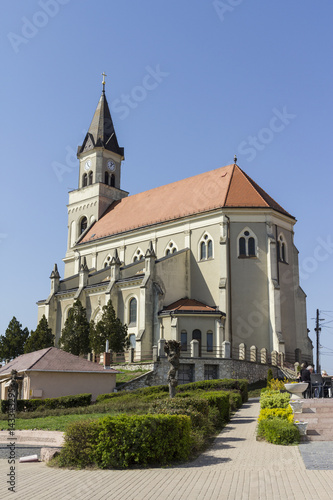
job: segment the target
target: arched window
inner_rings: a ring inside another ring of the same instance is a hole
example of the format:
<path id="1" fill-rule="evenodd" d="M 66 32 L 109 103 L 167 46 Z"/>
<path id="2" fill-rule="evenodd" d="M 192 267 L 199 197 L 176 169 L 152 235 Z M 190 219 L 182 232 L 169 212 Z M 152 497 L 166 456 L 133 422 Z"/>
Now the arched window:
<path id="1" fill-rule="evenodd" d="M 207 244 L 207 257 L 208 259 L 213 257 L 213 244 L 212 240 L 209 240 Z"/>
<path id="2" fill-rule="evenodd" d="M 90 171 L 89 176 L 89 185 L 92 185 L 93 181 L 93 173 L 94 172 Z"/>
<path id="3" fill-rule="evenodd" d="M 166 248 L 165 253 L 165 255 L 169 255 L 174 253 L 178 251 L 178 250 L 174 242 L 172 241 L 170 241 Z"/>
<path id="4" fill-rule="evenodd" d="M 115 175 L 113 174 L 111 174 L 110 179 L 110 185 L 111 187 L 115 187 Z"/>
<path id="5" fill-rule="evenodd" d="M 205 233 L 202 237 L 199 243 L 199 260 L 203 260 L 212 259 L 213 257 L 213 241 L 211 237 L 208 233 Z"/>
<path id="6" fill-rule="evenodd" d="M 80 234 L 82 234 L 87 228 L 87 219 L 88 218 L 84 217 L 81 219 L 80 228 Z"/>
<path id="7" fill-rule="evenodd" d="M 181 350 L 183 351 L 187 351 L 187 332 L 186 330 L 182 330 L 181 333 Z"/>
<path id="8" fill-rule="evenodd" d="M 109 183 L 109 176 L 108 172 L 105 172 L 105 177 L 104 182 L 107 186 Z"/>
<path id="9" fill-rule="evenodd" d="M 136 298 L 132 298 L 129 303 L 129 326 L 133 326 L 136 325 L 137 319 L 137 302 Z"/>
<path id="10" fill-rule="evenodd" d="M 239 240 L 239 256 L 246 256 L 246 241 L 244 237 L 241 237 Z"/>
<path id="11" fill-rule="evenodd" d="M 278 260 L 281 262 L 287 263 L 287 247 L 285 239 L 283 235 L 281 233 L 278 238 L 277 245 L 277 252 Z"/>
<path id="12" fill-rule="evenodd" d="M 238 257 L 242 258 L 255 257 L 257 256 L 257 241 L 255 236 L 250 229 L 246 228 L 238 235 Z"/>
<path id="13" fill-rule="evenodd" d="M 208 331 L 207 334 L 207 352 L 213 352 L 213 333 L 212 331 Z"/>
<path id="14" fill-rule="evenodd" d="M 83 179 L 82 183 L 83 187 L 87 186 L 88 181 L 88 177 L 87 173 L 84 173 L 83 178 Z"/>
<path id="15" fill-rule="evenodd" d="M 133 262 L 137 262 L 143 259 L 144 259 L 144 255 L 141 249 L 139 248 L 138 248 L 135 253 L 133 258 Z"/>
<path id="16" fill-rule="evenodd" d="M 249 237 L 248 242 L 248 255 L 251 256 L 255 256 L 255 241 L 253 237 Z"/>
<path id="17" fill-rule="evenodd" d="M 206 246 L 205 242 L 201 242 L 200 247 L 200 260 L 202 260 L 206 259 Z"/>

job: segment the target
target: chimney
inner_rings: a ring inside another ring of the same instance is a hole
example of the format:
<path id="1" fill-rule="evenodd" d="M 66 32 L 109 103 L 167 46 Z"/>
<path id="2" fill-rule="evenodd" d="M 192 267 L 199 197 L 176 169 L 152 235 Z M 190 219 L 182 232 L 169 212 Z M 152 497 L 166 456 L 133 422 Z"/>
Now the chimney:
<path id="1" fill-rule="evenodd" d="M 111 354 L 109 351 L 109 341 L 107 338 L 106 342 L 105 351 L 103 354 L 103 359 L 104 369 L 110 369 L 111 355 Z"/>
<path id="2" fill-rule="evenodd" d="M 111 355 L 111 353 L 109 352 L 104 352 L 103 355 L 103 361 L 104 369 L 110 369 Z"/>

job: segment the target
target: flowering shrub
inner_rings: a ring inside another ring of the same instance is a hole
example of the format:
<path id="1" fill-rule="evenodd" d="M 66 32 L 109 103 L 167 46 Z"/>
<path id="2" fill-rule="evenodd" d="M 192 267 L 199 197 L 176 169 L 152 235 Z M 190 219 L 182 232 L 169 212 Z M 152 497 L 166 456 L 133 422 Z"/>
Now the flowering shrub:
<path id="1" fill-rule="evenodd" d="M 289 393 L 280 393 L 280 391 L 266 391 L 262 393 L 261 392 L 260 405 L 261 409 L 266 408 L 288 408 L 289 405 L 290 395 Z"/>
<path id="2" fill-rule="evenodd" d="M 262 420 L 271 419 L 276 417 L 280 418 L 285 419 L 289 422 L 293 423 L 293 415 L 292 408 L 290 407 L 288 408 L 269 408 L 261 409 L 258 420 L 258 422 L 261 422 Z"/>
<path id="3" fill-rule="evenodd" d="M 285 390 L 284 384 L 289 382 L 288 381 L 286 377 L 282 380 L 272 378 L 268 384 L 267 383 L 267 387 L 271 390 L 279 390 L 277 391 Z"/>

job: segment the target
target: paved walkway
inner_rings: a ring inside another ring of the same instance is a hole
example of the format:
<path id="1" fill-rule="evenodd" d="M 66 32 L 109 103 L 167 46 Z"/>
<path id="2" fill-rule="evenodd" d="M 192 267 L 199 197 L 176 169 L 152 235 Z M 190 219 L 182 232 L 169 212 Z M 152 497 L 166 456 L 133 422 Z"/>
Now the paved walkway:
<path id="1" fill-rule="evenodd" d="M 256 441 L 255 436 L 256 421 L 259 411 L 259 400 L 249 400 L 238 412 L 215 441 L 213 447 L 200 456 L 197 460 L 179 467 L 115 471 L 93 470 L 66 470 L 49 468 L 43 463 L 34 463 L 16 464 L 16 494 L 7 491 L 6 483 L 9 466 L 6 460 L 0 460 L 0 500 L 14 499 L 35 500 L 174 500 L 323 500 L 331 500 L 333 496 L 333 470 L 307 470 L 298 446 L 284 447 Z M 326 458 L 326 466 L 333 460 L 332 456 Z"/>

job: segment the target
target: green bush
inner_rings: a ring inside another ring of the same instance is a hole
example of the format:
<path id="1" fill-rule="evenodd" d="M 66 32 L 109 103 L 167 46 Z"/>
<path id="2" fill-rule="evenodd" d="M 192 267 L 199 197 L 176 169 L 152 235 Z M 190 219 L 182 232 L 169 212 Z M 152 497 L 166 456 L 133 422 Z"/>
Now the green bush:
<path id="1" fill-rule="evenodd" d="M 208 424 L 209 406 L 208 400 L 196 398 L 193 394 L 192 397 L 176 398 L 162 400 L 158 400 L 152 403 L 150 410 L 152 413 L 176 415 L 185 415 L 189 416 L 193 427 L 201 429 L 206 428 Z"/>
<path id="2" fill-rule="evenodd" d="M 190 391 L 176 394 L 176 399 L 181 399 L 190 400 L 191 397 L 194 397 L 198 400 L 207 400 L 209 407 L 215 407 L 218 409 L 220 417 L 220 425 L 222 425 L 229 420 L 230 412 L 230 402 L 229 398 L 231 393 L 223 391 L 211 391 L 207 392 L 199 389 L 195 391 Z"/>
<path id="3" fill-rule="evenodd" d="M 56 461 L 59 466 L 74 466 L 80 468 L 85 467 L 94 463 L 94 452 L 97 445 L 100 428 L 99 420 L 93 421 L 89 421 L 79 421 L 69 425 L 66 432 L 64 445 L 59 456 L 58 456 Z"/>
<path id="4" fill-rule="evenodd" d="M 217 408 L 219 412 L 218 426 L 221 427 L 227 422 L 229 421 L 230 415 L 230 409 L 229 394 L 231 393 L 220 391 L 210 391 L 212 392 L 207 392 L 200 396 L 201 397 L 208 401 L 209 406 L 212 408 Z"/>
<path id="5" fill-rule="evenodd" d="M 106 400 L 112 399 L 118 397 L 122 395 L 122 392 L 117 392 L 115 393 L 101 394 L 97 396 L 96 401 L 96 403 L 98 403 L 102 402 Z"/>
<path id="6" fill-rule="evenodd" d="M 156 386 L 147 387 L 139 389 L 132 391 L 136 394 L 147 396 L 148 395 L 162 392 L 167 393 L 169 393 L 169 386 L 167 385 L 160 385 Z"/>
<path id="7" fill-rule="evenodd" d="M 263 438 L 267 441 L 274 444 L 287 445 L 293 444 L 299 442 L 299 432 L 296 426 L 292 423 L 282 418 L 276 417 L 269 419 L 261 420 L 258 425 L 258 436 Z"/>
<path id="8" fill-rule="evenodd" d="M 234 412 L 242 406 L 242 398 L 240 393 L 235 391 L 231 391 L 233 392 L 229 392 L 229 399 L 230 407 L 230 411 Z"/>
<path id="9" fill-rule="evenodd" d="M 166 464 L 174 461 L 185 460 L 189 457 L 191 442 L 190 434 L 191 426 L 190 419 L 184 415 L 146 415 L 138 416 L 121 415 L 114 417 L 107 417 L 95 422 L 80 422 L 73 424 L 68 428 L 65 438 L 65 444 L 57 460 L 59 466 L 69 466 L 84 467 L 90 465 L 97 465 L 101 468 L 126 468 L 133 465 Z"/>
<path id="10" fill-rule="evenodd" d="M 276 417 L 283 418 L 289 421 L 289 422 L 293 422 L 293 412 L 291 407 L 289 405 L 289 408 L 265 408 L 260 410 L 258 421 L 259 422 L 262 420 L 275 418 Z"/>
<path id="11" fill-rule="evenodd" d="M 266 408 L 288 408 L 289 406 L 290 394 L 288 393 L 280 393 L 280 391 L 267 391 L 261 393 L 260 404 L 261 409 Z"/>
<path id="12" fill-rule="evenodd" d="M 228 391 L 236 390 L 239 391 L 242 397 L 242 403 L 246 402 L 248 399 L 248 381 L 245 379 L 216 379 L 212 380 L 200 381 L 197 382 L 181 385 L 176 388 L 178 393 L 196 390 L 200 389 L 203 390 L 213 391 L 217 390 Z"/>
<path id="13" fill-rule="evenodd" d="M 57 398 L 34 399 L 24 400 L 17 400 L 17 411 L 20 412 L 26 411 L 27 412 L 33 412 L 37 410 L 46 409 L 50 409 L 71 408 L 76 407 L 89 406 L 91 403 L 92 394 L 82 394 L 78 395 L 70 396 L 65 396 Z M 1 413 L 8 413 L 8 408 L 9 400 L 1 400 Z"/>
<path id="14" fill-rule="evenodd" d="M 125 391 L 125 390 L 114 393 L 102 394 L 96 397 L 96 402 L 100 402 L 105 400 L 112 399 L 124 396 L 130 394 L 134 395 L 137 397 L 146 397 L 157 394 L 159 398 L 164 394 L 168 394 L 169 390 L 168 385 L 160 385 L 156 386 L 153 386 L 135 390 L 131 391 Z"/>
<path id="15" fill-rule="evenodd" d="M 119 411 L 116 407 L 116 409 L 111 408 L 107 403 L 101 403 L 97 405 L 92 405 L 84 407 L 67 408 L 49 409 L 42 408 L 32 412 L 16 412 L 16 419 L 27 419 L 44 418 L 50 416 L 77 415 L 87 414 L 104 413 L 114 413 Z M 0 414 L 0 422 L 8 419 L 8 414 Z"/>
<path id="16" fill-rule="evenodd" d="M 161 399 L 165 399 L 169 398 L 169 394 L 163 391 L 162 391 L 154 393 L 140 396 L 138 397 L 143 400 L 148 402 Z"/>

